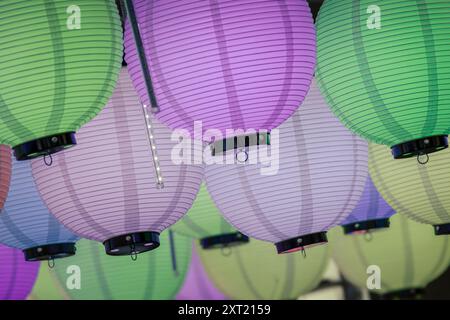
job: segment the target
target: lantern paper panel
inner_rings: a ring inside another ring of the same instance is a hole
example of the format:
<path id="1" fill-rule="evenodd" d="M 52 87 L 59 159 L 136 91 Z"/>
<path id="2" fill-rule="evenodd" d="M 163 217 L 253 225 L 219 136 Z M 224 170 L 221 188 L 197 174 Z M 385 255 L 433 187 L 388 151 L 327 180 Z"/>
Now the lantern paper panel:
<path id="1" fill-rule="evenodd" d="M 25 300 L 32 289 L 36 279 L 39 267 L 39 264 L 25 262 L 23 259 L 23 255 L 19 250 L 2 245 L 0 245 L 0 300 Z"/>
<path id="2" fill-rule="evenodd" d="M 272 131 L 272 144 L 269 148 L 272 162 L 260 161 L 255 164 L 250 162 L 264 149 L 253 145 L 247 149 L 248 161 L 243 163 L 207 165 L 205 173 L 207 188 L 213 200 L 227 221 L 244 234 L 250 237 L 275 243 L 279 253 L 300 250 L 310 245 L 326 242 L 326 231 L 332 227 L 341 223 L 353 210 L 362 194 L 367 174 L 367 144 L 344 127 L 331 112 L 313 81 L 307 97 L 300 110 L 278 128 L 277 132 Z"/>
<path id="3" fill-rule="evenodd" d="M 177 300 L 225 300 L 226 298 L 214 285 L 208 277 L 194 246 L 193 249 L 189 269 L 184 283 L 182 287 L 178 293 L 176 297 Z"/>
<path id="4" fill-rule="evenodd" d="M 41 263 L 36 281 L 31 292 L 28 297 L 28 300 L 71 300 L 71 299 L 66 290 L 68 284 L 60 282 L 57 276 L 57 272 L 55 269 L 59 264 L 59 260 L 53 268 L 49 268 L 48 264 L 44 262 Z"/>
<path id="5" fill-rule="evenodd" d="M 200 121 L 204 132 L 208 129 L 219 129 L 224 136 L 227 129 L 264 129 L 269 130 L 281 124 L 298 108 L 307 93 L 314 71 L 316 55 L 315 30 L 309 6 L 305 0 L 267 1 L 258 0 L 222 1 L 170 1 L 160 0 L 156 1 L 134 0 L 134 5 L 155 94 L 160 109 L 156 117 L 173 129 L 182 128 L 194 133 L 194 121 Z M 131 25 L 126 22 L 125 33 L 125 56 L 133 82 L 143 102 L 150 104 L 149 98 L 134 40 Z"/>
<path id="6" fill-rule="evenodd" d="M 180 234 L 199 240 L 203 248 L 206 249 L 227 246 L 241 244 L 245 243 L 249 241 L 248 237 L 240 233 L 227 222 L 224 219 L 212 200 L 204 184 L 203 183 L 192 207 L 184 217 L 173 226 L 172 230 Z"/>
<path id="7" fill-rule="evenodd" d="M 415 161 L 407 161 L 393 162 L 387 153 L 387 149 L 384 145 L 369 144 L 369 166 L 371 175 L 374 183 L 385 200 L 397 211 L 418 222 L 429 224 L 434 226 L 436 234 L 450 234 L 450 150 L 446 150 L 430 155 L 430 163 L 423 165 Z"/>
<path id="8" fill-rule="evenodd" d="M 40 197 L 32 175 L 31 166 L 31 162 L 24 162 L 13 160 L 12 169 L 12 177 L 9 194 L 7 199 L 0 215 L 0 243 L 5 245 L 23 250 L 25 255 L 25 259 L 30 261 L 45 260 L 50 260 L 75 254 L 75 243 L 78 239 L 78 237 L 61 225 L 49 211 Z"/>
<path id="9" fill-rule="evenodd" d="M 12 163 L 11 154 L 11 150 L 8 146 L 4 145 L 0 145 L 0 211 L 3 206 L 8 194 L 10 184 L 11 176 L 11 169 Z"/>
<path id="10" fill-rule="evenodd" d="M 370 175 L 368 175 L 363 193 L 357 205 L 350 215 L 341 223 L 346 234 L 355 233 L 363 233 L 378 230 L 389 227 L 389 217 L 396 213 L 386 202 L 378 192 L 372 181 Z"/>
<path id="11" fill-rule="evenodd" d="M 69 297 L 76 300 L 164 300 L 173 299 L 183 284 L 188 269 L 191 252 L 191 243 L 188 238 L 172 234 L 173 243 L 169 238 L 169 232 L 167 231 L 161 234 L 161 247 L 157 250 L 138 257 L 136 261 L 132 261 L 129 257 L 116 257 L 105 255 L 101 244 L 86 239 L 80 240 L 76 256 L 63 260 L 55 266 L 58 279 Z"/>
<path id="12" fill-rule="evenodd" d="M 450 2 L 438 0 L 422 1 L 395 1 L 383 0 L 375 2 L 367 0 L 356 1 L 332 0 L 324 3 L 320 11 L 316 26 L 317 30 L 318 62 L 316 73 L 321 91 L 324 93 L 333 111 L 347 127 L 370 141 L 394 147 L 392 151 L 395 158 L 407 157 L 422 153 L 430 153 L 447 147 L 447 136 L 450 130 L 450 46 L 450 34 Z"/>
<path id="13" fill-rule="evenodd" d="M 126 69 L 123 69 L 116 89 L 109 103 L 95 119 L 80 130 L 78 136 L 80 144 L 75 148 L 56 154 L 53 158 L 53 165 L 48 167 L 38 160 L 32 161 L 33 171 L 41 196 L 54 215 L 67 227 L 80 236 L 93 240 L 104 242 L 108 253 L 120 255 L 150 250 L 159 246 L 158 234 L 173 224 L 184 215 L 191 206 L 201 185 L 203 174 L 203 165 L 177 164 L 172 160 L 172 151 L 177 142 L 172 140 L 172 131 L 154 119 L 152 130 L 148 133 L 146 120 L 137 95 L 133 88 Z M 155 160 L 163 178 L 163 187 L 159 186 L 155 166 Z M 152 150 L 149 141 L 151 135 L 157 147 L 157 156 L 152 157 Z"/>
<path id="14" fill-rule="evenodd" d="M 289 255 L 277 255 L 269 243 L 252 239 L 248 244 L 221 250 L 200 250 L 199 254 L 203 264 L 210 278 L 219 290 L 231 299 L 258 300 L 290 300 L 295 299 L 317 287 L 321 280 L 329 261 L 329 252 L 327 246 L 320 246 L 308 251 L 306 259 L 301 254 Z"/>
<path id="15" fill-rule="evenodd" d="M 371 240 L 367 241 L 363 235 L 345 236 L 338 230 L 333 230 L 330 234 L 330 240 L 333 245 L 333 256 L 345 278 L 357 287 L 367 288 L 368 277 L 374 273 L 374 267 L 379 267 L 381 274 L 381 288 L 370 290 L 376 294 L 399 295 L 403 292 L 408 292 L 412 290 L 420 291 L 447 269 L 450 263 L 450 240 L 446 237 L 435 237 L 426 226 L 405 218 L 400 214 L 395 214 L 391 219 L 391 224 L 390 228 L 378 233 L 374 233 Z M 367 271 L 370 266 L 372 271 L 369 275 Z"/>
<path id="16" fill-rule="evenodd" d="M 1 56 L 0 63 L 0 107 L 2 114 L 0 125 L 0 142 L 14 147 L 16 157 L 22 160 L 57 151 L 75 144 L 74 132 L 96 115 L 106 103 L 113 90 L 119 72 L 122 59 L 122 32 L 121 23 L 114 0 L 91 1 L 87 0 L 77 0 L 76 3 L 65 0 L 39 1 L 3 1 L 0 5 L 0 36 L 2 40 L 0 47 Z"/>

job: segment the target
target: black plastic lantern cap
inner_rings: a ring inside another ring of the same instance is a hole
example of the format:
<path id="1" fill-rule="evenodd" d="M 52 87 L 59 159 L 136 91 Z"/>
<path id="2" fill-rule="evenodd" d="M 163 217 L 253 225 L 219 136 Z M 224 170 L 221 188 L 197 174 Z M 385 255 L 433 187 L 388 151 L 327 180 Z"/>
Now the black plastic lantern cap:
<path id="1" fill-rule="evenodd" d="M 405 289 L 396 291 L 389 292 L 384 294 L 380 294 L 370 293 L 371 299 L 376 300 L 417 300 L 422 299 L 425 293 L 425 290 L 421 288 L 413 288 L 409 289 Z"/>
<path id="2" fill-rule="evenodd" d="M 410 141 L 396 145 L 391 147 L 391 151 L 394 159 L 401 159 L 408 158 L 416 156 L 428 154 L 446 149 L 448 146 L 448 136 L 444 135 L 438 136 L 428 137 Z"/>
<path id="3" fill-rule="evenodd" d="M 152 250 L 158 248 L 160 244 L 159 233 L 155 232 L 138 232 L 119 236 L 109 239 L 103 242 L 104 246 L 105 246 L 106 254 L 114 256 L 134 255 Z"/>
<path id="4" fill-rule="evenodd" d="M 386 219 L 378 219 L 362 221 L 344 225 L 342 226 L 345 234 L 350 234 L 367 233 L 365 232 L 373 231 L 385 228 L 389 228 L 390 224 L 389 218 L 384 218 Z"/>
<path id="5" fill-rule="evenodd" d="M 278 254 L 295 252 L 297 251 L 304 250 L 305 248 L 326 243 L 328 242 L 327 237 L 326 231 L 320 232 L 306 235 L 293 238 L 279 242 L 275 244 Z"/>
<path id="6" fill-rule="evenodd" d="M 75 255 L 76 251 L 75 243 L 60 243 L 56 244 L 52 244 L 41 246 L 31 248 L 23 250 L 24 255 L 26 261 L 41 261 L 59 259 Z"/>
<path id="7" fill-rule="evenodd" d="M 434 224 L 435 235 L 449 235 L 450 233 L 450 223 L 445 224 L 435 225 Z"/>
<path id="8" fill-rule="evenodd" d="M 220 235 L 207 237 L 200 240 L 200 243 L 203 249 L 211 249 L 222 248 L 240 245 L 244 244 L 249 242 L 249 238 L 243 234 L 239 232 L 224 234 Z"/>
<path id="9" fill-rule="evenodd" d="M 15 157 L 19 161 L 21 161 L 33 159 L 42 156 L 50 155 L 71 147 L 76 145 L 76 140 L 74 131 L 67 133 L 63 133 L 46 137 L 41 138 L 18 145 L 13 148 Z"/>

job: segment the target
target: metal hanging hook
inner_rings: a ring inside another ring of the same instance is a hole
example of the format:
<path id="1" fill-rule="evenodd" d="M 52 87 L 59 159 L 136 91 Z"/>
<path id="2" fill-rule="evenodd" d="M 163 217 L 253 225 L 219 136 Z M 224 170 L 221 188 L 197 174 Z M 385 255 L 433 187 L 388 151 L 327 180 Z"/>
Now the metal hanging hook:
<path id="1" fill-rule="evenodd" d="M 47 166 L 51 166 L 53 163 L 52 155 L 50 153 L 46 153 L 48 154 L 45 154 L 43 158 L 44 160 L 45 165 Z M 48 162 L 47 163 L 47 158 L 48 156 L 50 161 Z"/>
<path id="2" fill-rule="evenodd" d="M 417 156 L 417 160 L 419 164 L 424 165 L 428 163 L 429 161 L 429 155 L 426 153 L 419 153 Z M 426 160 L 425 161 L 421 161 L 421 156 L 426 156 Z"/>
<path id="3" fill-rule="evenodd" d="M 136 261 L 137 259 L 137 253 L 135 249 L 135 245 L 133 244 L 131 245 L 130 246 L 130 256 L 132 261 Z"/>
<path id="4" fill-rule="evenodd" d="M 55 267 L 55 261 L 53 257 L 50 257 L 47 262 L 48 262 L 48 266 L 51 270 L 52 269 Z"/>
<path id="5" fill-rule="evenodd" d="M 303 258 L 307 258 L 306 252 L 305 248 L 303 248 L 301 249 L 301 253 L 303 257 Z"/>

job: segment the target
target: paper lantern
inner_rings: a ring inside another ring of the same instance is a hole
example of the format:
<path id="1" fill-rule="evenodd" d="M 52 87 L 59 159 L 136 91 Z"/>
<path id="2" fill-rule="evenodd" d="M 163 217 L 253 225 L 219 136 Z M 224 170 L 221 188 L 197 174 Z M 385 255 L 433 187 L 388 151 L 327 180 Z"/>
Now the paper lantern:
<path id="1" fill-rule="evenodd" d="M 446 235 L 450 234 L 450 150 L 446 150 L 432 155 L 432 163 L 425 165 L 415 162 L 391 162 L 386 152 L 386 147 L 382 145 L 370 144 L 369 149 L 369 166 L 372 178 L 375 185 L 385 200 L 397 211 L 418 222 L 429 224 L 434 226 L 436 235 Z"/>
<path id="2" fill-rule="evenodd" d="M 202 132 L 212 129 L 219 130 L 225 137 L 227 129 L 235 130 L 240 129 L 270 130 L 283 122 L 299 107 L 307 92 L 314 72 L 316 52 L 315 45 L 315 30 L 309 6 L 305 0 L 269 1 L 242 0 L 233 2 L 211 1 L 161 1 L 134 0 L 134 6 L 129 4 L 129 21 L 134 18 L 130 13 L 135 12 L 139 30 L 133 29 L 129 22 L 125 27 L 125 56 L 133 82 L 142 101 L 148 105 L 153 101 L 159 108 L 157 118 L 173 129 L 184 128 L 194 134 L 194 121 L 201 122 Z M 142 44 L 136 48 L 135 39 L 141 40 Z M 203 139 L 208 142 L 206 134 Z"/>
<path id="3" fill-rule="evenodd" d="M 370 292 L 384 295 L 385 298 L 404 297 L 412 293 L 420 293 L 429 283 L 435 279 L 448 268 L 450 261 L 450 240 L 446 237 L 434 237 L 428 230 L 426 226 L 407 219 L 400 214 L 396 214 L 391 219 L 391 228 L 373 235 L 372 240 L 368 241 L 360 235 L 350 237 L 334 230 L 330 234 L 330 239 L 333 245 L 333 256 L 345 278 L 356 286 L 369 289 Z M 379 275 L 380 283 L 376 282 Z M 381 288 L 376 289 L 377 283 Z"/>
<path id="4" fill-rule="evenodd" d="M 32 289 L 34 282 L 35 282 L 39 266 L 38 264 L 23 262 L 22 254 L 19 250 L 0 245 L 0 300 L 24 300 Z"/>
<path id="5" fill-rule="evenodd" d="M 237 161 L 233 164 L 209 164 L 205 172 L 207 188 L 217 206 L 228 222 L 248 237 L 275 243 L 279 253 L 291 252 L 304 249 L 309 246 L 326 242 L 326 230 L 341 223 L 355 207 L 362 193 L 367 175 L 367 144 L 348 130 L 333 116 L 314 83 L 313 83 L 302 108 L 281 126 L 277 132 L 279 142 L 274 140 L 271 146 L 249 146 L 247 150 L 230 150 L 225 153 L 225 157 L 236 152 Z M 271 161 L 251 161 L 267 151 L 265 147 L 270 150 Z M 240 156 L 246 152 L 246 157 Z"/>
<path id="6" fill-rule="evenodd" d="M 0 209 L 2 208 L 6 199 L 8 194 L 11 176 L 11 151 L 9 147 L 5 145 L 0 145 Z"/>
<path id="7" fill-rule="evenodd" d="M 159 246 L 159 233 L 173 224 L 184 215 L 191 206 L 200 187 L 203 175 L 203 165 L 175 164 L 172 160 L 171 152 L 177 142 L 171 140 L 172 133 L 167 127 L 154 120 L 152 131 L 148 131 L 146 119 L 127 72 L 123 69 L 116 89 L 109 103 L 95 119 L 80 130 L 78 135 L 80 146 L 55 155 L 52 166 L 47 167 L 40 161 L 32 161 L 33 171 L 42 197 L 52 213 L 66 226 L 81 237 L 102 242 L 108 254 L 117 255 L 135 254 L 151 250 Z M 152 153 L 152 146 L 158 146 L 157 153 Z"/>
<path id="8" fill-rule="evenodd" d="M 53 268 L 49 268 L 47 264 L 41 262 L 41 264 L 37 278 L 32 290 L 28 297 L 28 300 L 69 300 L 71 299 L 66 290 L 67 288 L 66 283 L 61 283 L 58 278 L 56 269 L 58 269 L 58 265 Z"/>
<path id="9" fill-rule="evenodd" d="M 172 241 L 169 240 L 169 232 L 161 233 L 162 240 L 160 249 L 145 255 L 139 256 L 135 262 L 128 257 L 114 257 L 105 255 L 101 244 L 84 239 L 79 242 L 76 256 L 66 259 L 55 267 L 58 279 L 71 299 L 80 300 L 163 300 L 173 299 L 179 290 L 183 283 L 188 269 L 191 251 L 191 243 L 187 238 L 172 234 Z"/>
<path id="10" fill-rule="evenodd" d="M 212 200 L 204 184 L 203 183 L 192 207 L 184 217 L 173 226 L 172 230 L 180 234 L 194 239 L 198 239 L 203 249 L 220 248 L 247 243 L 249 239 L 248 237 L 239 232 L 228 223 L 224 219 Z"/>
<path id="11" fill-rule="evenodd" d="M 352 212 L 341 224 L 343 226 L 345 234 L 358 233 L 365 233 L 389 227 L 389 217 L 393 215 L 395 212 L 380 195 L 374 185 L 370 176 L 368 176 L 366 182 L 364 190 L 360 200 L 355 208 Z"/>
<path id="12" fill-rule="evenodd" d="M 321 8 L 317 22 L 317 35 L 318 57 L 316 73 L 322 93 L 326 96 L 331 108 L 346 126 L 368 140 L 391 147 L 394 158 L 404 158 L 422 154 L 428 154 L 448 147 L 447 136 L 450 130 L 450 110 L 448 106 L 450 102 L 450 27 L 450 2 L 438 0 L 422 1 L 395 1 L 383 0 L 375 2 L 367 1 L 328 0 Z"/>
<path id="13" fill-rule="evenodd" d="M 122 28 L 114 0 L 93 1 L 89 0 L 79 0 L 74 3 L 64 0 L 52 1 L 3 1 L 0 5 L 0 53 L 0 108 L 1 112 L 0 131 L 0 143 L 12 146 L 17 160 L 23 160 L 53 153 L 76 144 L 75 132 L 98 113 L 106 103 L 113 90 L 119 72 L 122 59 Z"/>
<path id="14" fill-rule="evenodd" d="M 208 277 L 194 246 L 192 253 L 191 260 L 188 272 L 184 283 L 177 295 L 177 300 L 225 300 L 226 298 L 214 285 Z"/>
<path id="15" fill-rule="evenodd" d="M 266 299 L 277 300 L 297 299 L 301 295 L 314 289 L 320 282 L 329 261 L 328 247 L 324 246 L 315 248 L 309 251 L 306 258 L 299 254 L 278 256 L 268 243 L 252 239 L 250 243 L 246 245 L 230 248 L 228 253 L 217 250 L 200 250 L 199 254 L 203 264 L 210 278 L 219 290 L 231 299 L 260 300 Z"/>
<path id="16" fill-rule="evenodd" d="M 0 243 L 15 248 L 22 249 L 27 261 L 33 261 L 48 260 L 50 264 L 52 260 L 69 256 L 75 254 L 75 243 L 79 238 L 69 231 L 56 220 L 50 213 L 40 197 L 35 183 L 33 179 L 30 162 L 13 161 L 12 170 L 12 178 L 8 197 L 0 216 Z"/>

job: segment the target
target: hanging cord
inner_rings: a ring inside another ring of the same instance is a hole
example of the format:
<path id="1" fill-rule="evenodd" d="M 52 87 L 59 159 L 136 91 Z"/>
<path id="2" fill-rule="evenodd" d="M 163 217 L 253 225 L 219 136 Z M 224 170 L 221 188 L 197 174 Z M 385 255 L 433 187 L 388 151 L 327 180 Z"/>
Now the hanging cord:
<path id="1" fill-rule="evenodd" d="M 135 244 L 131 244 L 130 247 L 130 256 L 132 261 L 136 261 L 137 259 L 137 254 L 135 246 Z"/>
<path id="2" fill-rule="evenodd" d="M 419 153 L 417 156 L 417 162 L 422 165 L 424 165 L 428 163 L 429 161 L 429 155 L 426 153 Z M 421 158 L 422 156 L 426 156 L 425 161 L 422 161 Z"/>
<path id="3" fill-rule="evenodd" d="M 47 259 L 48 265 L 48 266 L 51 270 L 52 269 L 55 267 L 55 261 L 53 257 L 49 257 L 48 261 Z"/>
<path id="4" fill-rule="evenodd" d="M 157 181 L 156 182 L 156 186 L 159 190 L 164 188 L 164 183 L 161 171 L 159 158 L 158 156 L 156 143 L 154 135 L 152 121 L 151 122 L 151 117 L 147 110 L 147 106 L 144 104 L 142 104 L 142 107 L 144 115 L 146 125 L 146 129 L 149 142 L 152 156 L 155 173 Z"/>
<path id="5" fill-rule="evenodd" d="M 175 275 L 177 278 L 179 275 L 179 273 L 177 267 L 177 262 L 176 255 L 174 238 L 173 231 L 171 230 L 169 230 L 169 237 L 170 249 L 172 265 L 172 268 Z"/>
<path id="6" fill-rule="evenodd" d="M 48 167 L 52 165 L 53 163 L 53 159 L 51 154 L 49 153 L 48 153 L 44 155 L 43 160 L 46 166 L 48 166 Z M 49 161 L 50 160 L 48 163 L 47 158 L 48 157 L 49 157 Z"/>
<path id="7" fill-rule="evenodd" d="M 160 111 L 159 105 L 158 105 L 150 73 L 148 64 L 142 39 L 139 28 L 140 27 L 133 4 L 133 0 L 124 0 L 127 16 L 131 26 L 137 53 L 139 58 L 141 69 L 144 79 L 153 114 Z"/>

